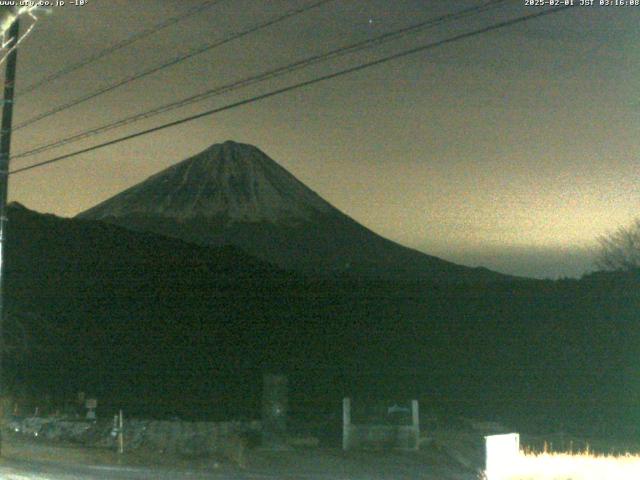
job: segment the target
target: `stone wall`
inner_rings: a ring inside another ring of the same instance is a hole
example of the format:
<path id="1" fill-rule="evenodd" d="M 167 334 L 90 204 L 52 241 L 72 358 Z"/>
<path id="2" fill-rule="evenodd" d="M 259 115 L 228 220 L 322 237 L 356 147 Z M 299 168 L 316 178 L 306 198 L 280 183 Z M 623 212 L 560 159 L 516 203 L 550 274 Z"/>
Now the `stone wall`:
<path id="1" fill-rule="evenodd" d="M 126 450 L 144 449 L 161 453 L 172 453 L 190 455 L 222 454 L 226 456 L 239 456 L 237 451 L 259 441 L 261 433 L 261 421 L 227 422 L 201 422 L 124 419 L 124 442 Z M 117 440 L 113 430 L 113 421 L 90 421 L 54 418 L 31 417 L 11 420 L 5 426 L 15 433 L 32 436 L 53 441 L 68 442 L 97 447 L 115 448 Z"/>

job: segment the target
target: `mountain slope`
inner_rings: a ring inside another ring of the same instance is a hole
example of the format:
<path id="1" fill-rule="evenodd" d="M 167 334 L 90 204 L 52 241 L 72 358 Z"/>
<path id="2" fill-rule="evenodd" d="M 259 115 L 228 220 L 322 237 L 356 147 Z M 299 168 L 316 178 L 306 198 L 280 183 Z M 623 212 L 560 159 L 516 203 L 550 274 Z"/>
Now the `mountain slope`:
<path id="1" fill-rule="evenodd" d="M 214 377 L 227 389 L 239 388 L 241 375 L 257 365 L 268 367 L 279 360 L 281 352 L 287 352 L 285 336 L 292 337 L 285 306 L 281 309 L 278 302 L 297 288 L 294 276 L 245 254 L 234 247 L 214 248 L 197 246 L 175 239 L 128 230 L 101 222 L 74 220 L 39 214 L 14 203 L 9 209 L 6 280 L 7 318 L 4 331 L 10 347 L 5 357 L 4 382 L 12 391 L 27 388 L 34 391 L 67 394 L 88 390 L 105 397 L 135 398 L 152 392 L 174 399 L 187 390 L 196 402 L 201 398 L 210 398 L 218 386 L 209 384 Z"/>
<path id="2" fill-rule="evenodd" d="M 253 255 L 286 268 L 327 273 L 342 272 L 388 277 L 421 278 L 437 281 L 473 281 L 504 280 L 508 277 L 483 269 L 463 267 L 399 245 L 372 232 L 332 206 L 254 146 L 229 141 L 222 144 L 216 144 L 199 154 L 169 168 L 80 214 L 78 218 L 101 220 L 135 230 L 152 232 L 203 245 L 234 245 Z"/>
<path id="3" fill-rule="evenodd" d="M 564 421 L 579 412 L 582 424 L 590 422 L 594 409 L 638 426 L 637 417 L 628 399 L 640 396 L 634 360 L 640 355 L 640 330 L 637 320 L 640 303 L 639 275 L 596 274 L 579 281 L 518 281 L 479 285 L 431 285 L 383 281 L 368 282 L 346 276 L 330 279 L 279 271 L 232 248 L 199 247 L 171 238 L 135 232 L 101 222 L 66 219 L 35 213 L 14 204 L 9 210 L 6 282 L 7 313 L 3 378 L 6 390 L 71 399 L 81 390 L 98 397 L 105 416 L 122 407 L 132 415 L 184 414 L 186 418 L 226 418 L 259 411 L 261 374 L 272 370 L 289 374 L 292 406 L 308 405 L 310 399 L 329 408 L 339 408 L 341 398 L 419 398 L 431 408 L 467 408 L 496 415 L 519 412 L 528 420 L 552 412 Z M 27 348 L 21 353 L 12 348 L 24 343 Z"/>
<path id="4" fill-rule="evenodd" d="M 82 218 L 122 217 L 135 214 L 168 217 L 180 221 L 203 217 L 207 218 L 226 217 L 237 222 L 268 222 L 276 224 L 284 224 L 300 221 L 311 220 L 314 216 L 330 212 L 332 207 L 285 170 L 255 147 L 228 142 L 211 147 L 190 159 L 173 166 L 78 216 Z"/>

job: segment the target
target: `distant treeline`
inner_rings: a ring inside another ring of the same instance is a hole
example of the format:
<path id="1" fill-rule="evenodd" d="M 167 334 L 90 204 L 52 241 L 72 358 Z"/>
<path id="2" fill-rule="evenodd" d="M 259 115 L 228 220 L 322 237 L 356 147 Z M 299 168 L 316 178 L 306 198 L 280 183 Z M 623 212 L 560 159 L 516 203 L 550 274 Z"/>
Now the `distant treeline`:
<path id="1" fill-rule="evenodd" d="M 301 276 L 279 270 L 231 248 L 218 249 L 198 247 L 159 236 L 140 234 L 95 222 L 61 219 L 14 207 L 10 219 L 7 283 L 8 317 L 5 329 L 8 342 L 3 371 L 4 382 L 14 394 L 72 399 L 79 390 L 99 397 L 105 403 L 167 415 L 194 412 L 229 415 L 252 415 L 259 410 L 262 373 L 272 370 L 289 374 L 292 410 L 339 408 L 339 399 L 346 395 L 356 398 L 419 398 L 424 410 L 499 417 L 544 418 L 549 422 L 594 420 L 595 412 L 608 420 L 627 419 L 640 400 L 640 275 L 636 273 L 596 273 L 579 280 L 545 281 L 524 280 L 481 285 L 431 284 L 406 278 L 406 282 Z"/>

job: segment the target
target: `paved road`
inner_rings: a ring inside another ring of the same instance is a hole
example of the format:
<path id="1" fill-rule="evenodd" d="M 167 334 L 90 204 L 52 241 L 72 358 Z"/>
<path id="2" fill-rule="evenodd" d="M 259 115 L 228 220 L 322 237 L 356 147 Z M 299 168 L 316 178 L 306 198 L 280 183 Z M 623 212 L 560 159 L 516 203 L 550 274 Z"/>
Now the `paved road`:
<path id="1" fill-rule="evenodd" d="M 327 474 L 315 473 L 293 473 L 289 472 L 271 473 L 252 471 L 213 471 L 209 472 L 177 470 L 167 468 L 157 469 L 138 467 L 69 465 L 21 460 L 4 460 L 0 466 L 0 480 L 144 480 L 148 479 L 161 480 L 277 480 L 403 480 L 407 479 L 416 480 L 474 480 L 478 477 L 468 473 L 461 475 L 442 471 L 438 472 L 414 471 L 414 475 L 406 475 L 410 472 L 399 472 L 399 476 L 369 472 L 360 474 L 339 474 L 335 472 Z"/>
<path id="2" fill-rule="evenodd" d="M 0 479 L 5 480 L 126 480 L 154 479 L 159 480 L 193 480 L 197 479 L 208 480 L 243 480 L 274 479 L 280 477 L 249 472 L 190 472 L 182 470 L 175 470 L 166 468 L 160 469 L 120 466 L 104 466 L 66 465 L 49 462 L 41 462 L 21 460 L 4 460 L 0 466 Z"/>
<path id="3" fill-rule="evenodd" d="M 339 450 L 325 449 L 280 452 L 255 450 L 252 454 L 249 468 L 241 469 L 231 464 L 202 463 L 192 465 L 188 462 L 174 463 L 167 457 L 162 464 L 145 463 L 145 466 L 131 465 L 131 459 L 121 458 L 114 453 L 73 447 L 62 447 L 34 441 L 5 443 L 4 457 L 0 459 L 0 480 L 140 480 L 144 479 L 165 480 L 325 480 L 477 480 L 478 474 L 467 468 L 463 468 L 436 451 L 424 451 L 420 455 L 412 454 L 369 452 L 350 452 L 347 456 Z"/>

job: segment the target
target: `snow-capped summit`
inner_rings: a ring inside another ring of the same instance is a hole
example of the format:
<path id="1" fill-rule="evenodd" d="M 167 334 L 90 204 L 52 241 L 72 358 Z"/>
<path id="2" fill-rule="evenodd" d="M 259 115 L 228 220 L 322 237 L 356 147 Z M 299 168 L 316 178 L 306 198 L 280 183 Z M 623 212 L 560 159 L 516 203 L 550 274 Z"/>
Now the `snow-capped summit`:
<path id="1" fill-rule="evenodd" d="M 159 215 L 183 221 L 198 218 L 226 217 L 229 221 L 286 223 L 309 220 L 317 213 L 328 213 L 333 207 L 299 181 L 291 174 L 254 146 L 228 141 L 222 144 L 216 144 L 196 155 L 162 171 L 108 200 L 83 213 L 78 217 L 100 219 L 133 215 Z"/>
<path id="2" fill-rule="evenodd" d="M 485 269 L 474 269 L 457 265 L 399 245 L 376 234 L 333 207 L 256 147 L 229 141 L 214 146 L 161 172 L 82 213 L 77 217 L 113 223 L 133 230 L 151 232 L 180 239 L 196 244 L 213 246 L 233 245 L 252 255 L 285 268 L 327 273 L 348 272 L 353 274 L 449 281 L 468 280 L 499 280 L 505 277 Z"/>

